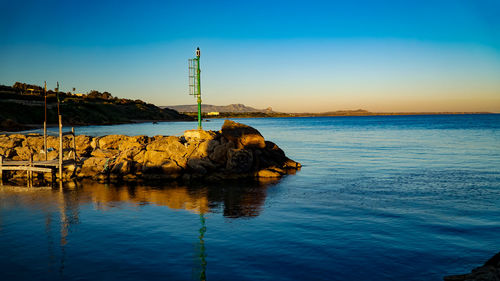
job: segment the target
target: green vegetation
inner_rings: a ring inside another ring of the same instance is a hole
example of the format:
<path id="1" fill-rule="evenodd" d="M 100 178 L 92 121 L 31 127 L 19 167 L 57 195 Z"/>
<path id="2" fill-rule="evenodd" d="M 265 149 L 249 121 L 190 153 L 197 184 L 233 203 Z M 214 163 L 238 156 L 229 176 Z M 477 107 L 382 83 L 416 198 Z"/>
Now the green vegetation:
<path id="1" fill-rule="evenodd" d="M 192 120 L 194 119 L 171 109 L 163 109 L 151 104 L 138 100 L 121 99 L 113 96 L 107 92 L 102 93 L 94 90 L 87 95 L 74 95 L 70 93 L 59 93 L 61 102 L 60 109 L 63 119 L 63 124 L 70 125 L 92 125 L 125 123 L 147 121 Z M 15 131 L 42 126 L 44 119 L 44 101 L 43 88 L 35 85 L 28 85 L 18 82 L 12 87 L 0 85 L 0 130 Z M 47 91 L 47 114 L 48 124 L 57 124 L 58 120 L 57 113 L 57 93 L 53 91 Z"/>

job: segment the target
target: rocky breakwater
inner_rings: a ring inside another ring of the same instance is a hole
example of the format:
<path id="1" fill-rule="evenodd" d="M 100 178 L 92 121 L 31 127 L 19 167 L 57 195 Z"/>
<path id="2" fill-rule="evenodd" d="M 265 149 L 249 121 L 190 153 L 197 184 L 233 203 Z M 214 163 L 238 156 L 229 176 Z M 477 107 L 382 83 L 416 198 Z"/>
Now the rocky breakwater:
<path id="1" fill-rule="evenodd" d="M 220 131 L 188 130 L 181 137 L 171 136 L 138 136 L 110 135 L 99 137 L 94 137 L 83 135 L 76 136 L 76 152 L 78 160 L 76 165 L 70 165 L 64 171 L 64 177 L 91 178 L 102 180 L 158 180 L 173 179 L 192 180 L 201 179 L 211 181 L 248 178 L 259 179 L 279 178 L 287 174 L 295 173 L 302 165 L 288 158 L 283 151 L 273 142 L 265 140 L 258 130 L 246 125 L 226 120 Z M 32 154 L 34 161 L 44 159 L 43 148 L 43 136 L 37 135 L 2 135 L 0 139 L 0 154 L 5 158 L 15 160 L 28 160 Z M 48 159 L 55 159 L 58 155 L 58 143 L 56 137 L 48 137 Z M 73 158 L 69 149 L 72 142 L 70 138 L 65 136 L 63 150 L 65 159 Z"/>

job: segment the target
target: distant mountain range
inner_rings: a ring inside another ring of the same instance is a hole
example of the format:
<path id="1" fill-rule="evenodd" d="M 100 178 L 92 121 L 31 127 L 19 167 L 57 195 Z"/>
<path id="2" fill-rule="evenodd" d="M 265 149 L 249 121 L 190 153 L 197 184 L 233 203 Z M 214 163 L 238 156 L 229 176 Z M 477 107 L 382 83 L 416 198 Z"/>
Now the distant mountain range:
<path id="1" fill-rule="evenodd" d="M 207 104 L 202 104 L 202 114 L 208 115 L 204 117 L 210 117 L 209 112 L 218 112 L 220 113 L 219 117 L 302 117 L 325 116 L 363 116 L 386 115 L 417 115 L 440 114 L 487 114 L 491 112 L 371 112 L 363 109 L 349 110 L 342 110 L 323 112 L 316 112 L 286 113 L 273 111 L 271 107 L 264 109 L 258 109 L 241 104 L 232 104 L 224 106 L 211 105 Z M 158 106 L 161 108 L 166 109 L 172 109 L 178 112 L 188 114 L 186 115 L 194 116 L 197 111 L 197 107 L 196 103 L 191 105 Z"/>
<path id="2" fill-rule="evenodd" d="M 271 106 L 266 109 L 257 109 L 247 106 L 243 104 L 233 104 L 222 106 L 212 105 L 206 104 L 202 104 L 202 112 L 220 112 L 243 113 L 259 112 L 266 113 L 273 113 Z M 197 112 L 197 104 L 191 105 L 184 105 L 164 106 L 160 106 L 160 108 L 166 108 L 173 109 L 179 112 Z"/>

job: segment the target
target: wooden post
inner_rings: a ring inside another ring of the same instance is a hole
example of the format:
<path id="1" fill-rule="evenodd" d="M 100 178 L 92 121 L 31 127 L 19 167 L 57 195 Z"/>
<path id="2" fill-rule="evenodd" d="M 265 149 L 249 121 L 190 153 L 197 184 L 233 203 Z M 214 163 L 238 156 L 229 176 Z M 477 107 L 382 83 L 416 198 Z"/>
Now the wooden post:
<path id="1" fill-rule="evenodd" d="M 52 187 L 54 187 L 54 183 L 56 178 L 55 171 L 55 170 L 52 166 L 51 171 L 51 181 Z"/>
<path id="2" fill-rule="evenodd" d="M 29 165 L 30 167 L 30 180 L 32 180 L 33 176 L 33 170 L 31 170 L 31 167 L 33 167 L 33 154 L 30 153 Z"/>
<path id="3" fill-rule="evenodd" d="M 28 168 L 26 169 L 27 177 L 27 187 L 29 187 L 29 175 L 30 171 L 29 167 L 30 163 L 29 165 L 29 159 L 28 161 Z"/>
<path id="4" fill-rule="evenodd" d="M 44 145 L 45 161 L 49 160 L 48 159 L 47 153 L 47 123 L 48 122 L 44 121 Z"/>
<path id="5" fill-rule="evenodd" d="M 3 166 L 2 168 L 3 162 L 3 157 L 4 156 L 0 155 L 0 185 L 3 185 Z"/>
<path id="6" fill-rule="evenodd" d="M 63 116 L 59 115 L 59 177 L 61 182 L 63 177 L 63 172 L 62 168 L 63 164 L 63 144 L 62 125 L 62 117 Z"/>
<path id="7" fill-rule="evenodd" d="M 76 169 L 77 156 L 76 153 L 76 141 L 75 130 L 73 126 L 72 128 L 73 142 L 73 147 L 74 157 L 75 171 Z"/>
<path id="8" fill-rule="evenodd" d="M 29 164 L 28 181 L 28 186 L 31 187 L 32 187 L 33 175 L 33 170 L 31 169 L 33 166 L 33 156 L 30 152 Z"/>
<path id="9" fill-rule="evenodd" d="M 45 159 L 47 162 L 48 158 L 47 153 L 48 153 L 47 148 L 47 99 L 46 84 L 46 80 L 44 83 L 44 96 L 45 100 L 44 105 L 45 114 L 44 127 L 44 147 Z"/>

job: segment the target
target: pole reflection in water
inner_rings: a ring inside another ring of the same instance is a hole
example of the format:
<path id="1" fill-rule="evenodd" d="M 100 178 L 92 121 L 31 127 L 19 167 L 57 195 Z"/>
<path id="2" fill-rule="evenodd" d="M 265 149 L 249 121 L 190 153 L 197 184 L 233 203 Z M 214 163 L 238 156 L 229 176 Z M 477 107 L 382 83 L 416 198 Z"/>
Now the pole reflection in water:
<path id="1" fill-rule="evenodd" d="M 169 238 L 176 238 L 182 245 L 183 237 L 189 237 L 188 232 L 196 229 L 195 239 L 196 249 L 186 256 L 189 260 L 196 256 L 194 266 L 187 265 L 196 280 L 206 280 L 208 267 L 206 246 L 207 214 L 214 213 L 232 219 L 243 217 L 248 218 L 259 216 L 266 199 L 268 185 L 253 183 L 244 184 L 194 185 L 182 185 L 176 182 L 161 186 L 125 184 L 127 185 L 105 184 L 85 182 L 68 183 L 52 188 L 0 187 L 0 239 L 3 231 L 13 233 L 26 230 L 18 227 L 25 224 L 25 217 L 10 217 L 10 223 L 2 225 L 2 210 L 10 211 L 23 206 L 33 218 L 29 217 L 34 233 L 41 233 L 45 239 L 38 239 L 43 244 L 41 255 L 45 258 L 37 259 L 39 273 L 54 279 L 69 279 L 80 276 L 78 268 L 83 264 L 89 268 L 98 265 L 102 271 L 112 270 L 110 274 L 120 276 L 129 270 L 135 270 L 130 277 L 143 269 L 133 266 L 136 259 L 150 258 L 144 253 L 148 252 L 160 260 L 145 263 L 155 272 L 170 272 L 168 267 L 162 267 L 161 263 L 175 264 L 169 257 L 179 257 L 178 251 L 170 249 L 174 242 L 170 242 Z M 30 240 L 14 239 L 8 247 L 15 246 L 23 251 L 13 251 L 15 257 L 32 256 L 34 251 L 39 251 L 40 247 L 30 249 L 26 244 Z M 180 217 L 197 219 L 197 223 L 174 224 L 170 221 L 165 227 L 164 214 L 171 214 L 174 220 Z M 157 206 L 175 210 L 186 210 L 197 217 L 161 211 Z M 115 271 L 118 261 L 133 265 L 121 272 Z M 95 263 L 95 258 L 85 255 L 90 253 L 94 254 L 99 253 L 99 263 Z M 101 253 L 103 249 L 98 246 L 103 244 L 115 246 Z M 118 225 L 113 222 L 124 221 L 131 224 Z M 110 236 L 108 231 L 115 231 L 118 236 Z M 16 237 L 24 237 L 25 232 L 18 232 Z M 167 248 L 157 251 L 156 245 Z M 125 249 L 139 250 L 135 254 Z M 38 229 L 37 218 L 42 223 Z M 152 204 L 152 208 L 143 208 Z M 140 208 L 128 208 L 133 205 Z M 127 254 L 120 256 L 125 250 Z M 101 226 L 96 228 L 93 223 Z M 14 218 L 17 222 L 11 223 Z M 87 271 L 81 270 L 82 274 Z"/>
<path id="2" fill-rule="evenodd" d="M 61 249 L 60 259 L 59 274 L 63 276 L 65 267 L 66 255 L 66 247 L 68 243 L 68 235 L 71 230 L 71 226 L 79 223 L 79 205 L 80 203 L 78 194 L 73 190 L 64 187 L 61 182 L 59 188 L 58 197 L 60 220 L 60 251 Z"/>
<path id="3" fill-rule="evenodd" d="M 201 226 L 199 230 L 199 258 L 200 266 L 199 270 L 198 275 L 199 280 L 204 281 L 206 281 L 206 268 L 207 266 L 206 255 L 204 237 L 206 230 L 206 221 L 204 215 L 204 213 L 200 213 L 200 218 Z"/>
<path id="4" fill-rule="evenodd" d="M 67 218 L 65 204 L 66 206 L 64 195 L 64 190 L 62 185 L 62 181 L 61 183 L 58 195 L 59 201 L 60 224 L 60 251 L 61 249 L 59 273 L 62 277 L 64 269 L 64 263 L 66 254 L 66 250 L 65 247 L 67 243 L 68 227 L 68 222 Z"/>
<path id="5" fill-rule="evenodd" d="M 47 237 L 48 248 L 48 255 L 49 259 L 48 264 L 48 270 L 51 272 L 55 271 L 54 270 L 55 261 L 54 242 L 52 232 L 52 213 L 50 212 L 46 212 L 45 227 L 45 233 Z"/>

